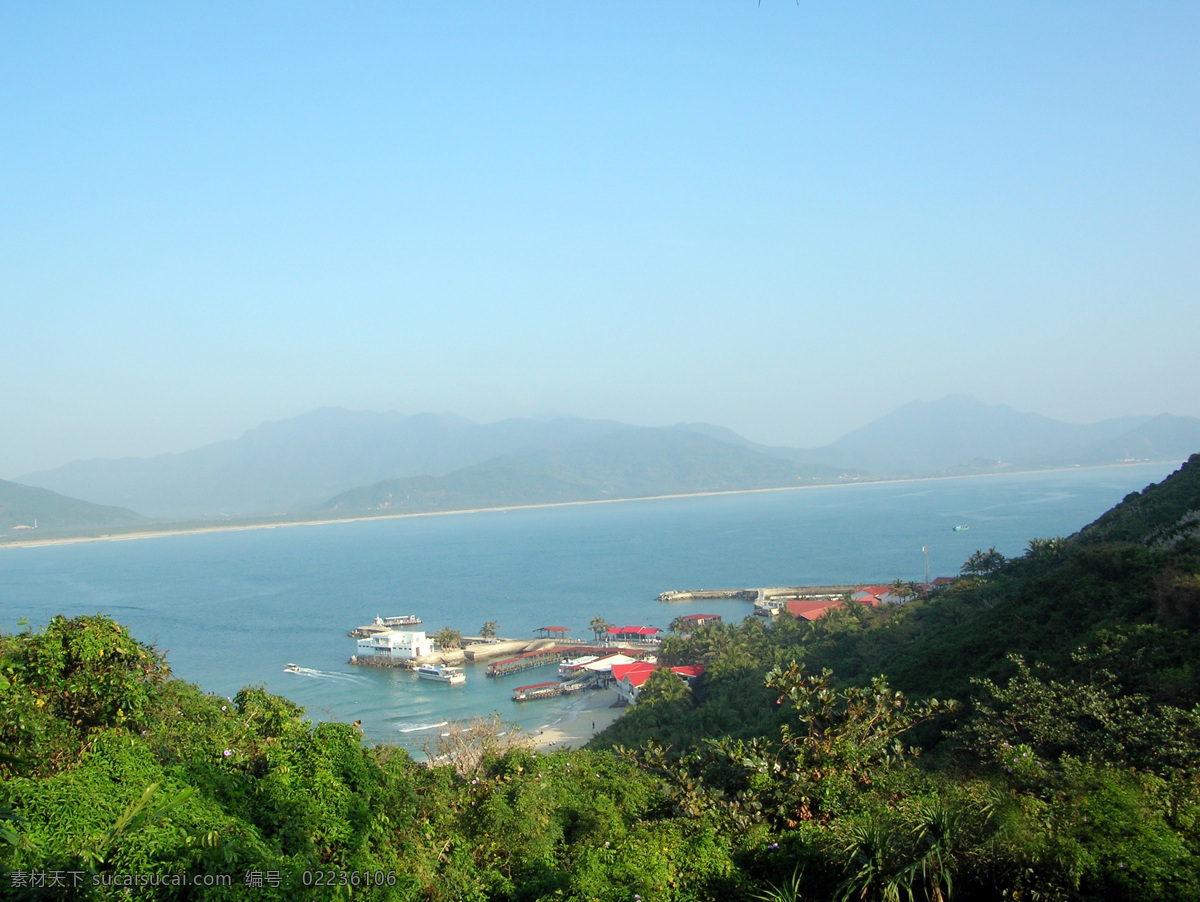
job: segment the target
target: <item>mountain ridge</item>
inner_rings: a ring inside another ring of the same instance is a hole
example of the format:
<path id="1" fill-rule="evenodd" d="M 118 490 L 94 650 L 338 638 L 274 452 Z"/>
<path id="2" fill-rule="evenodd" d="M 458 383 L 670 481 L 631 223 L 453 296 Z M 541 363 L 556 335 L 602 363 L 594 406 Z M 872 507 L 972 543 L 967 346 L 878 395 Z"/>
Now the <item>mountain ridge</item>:
<path id="1" fill-rule="evenodd" d="M 439 510 L 452 503 L 474 509 L 490 497 L 503 507 L 536 497 L 539 501 L 631 497 L 740 488 L 764 488 L 855 479 L 953 475 L 1111 463 L 1129 459 L 1182 460 L 1200 447 L 1200 419 L 1167 415 L 1123 417 L 1077 426 L 961 395 L 930 402 L 915 401 L 825 446 L 803 449 L 762 445 L 720 426 L 700 422 L 653 428 L 565 415 L 508 419 L 482 425 L 454 414 L 366 412 L 326 407 L 286 420 L 265 423 L 234 439 L 159 457 L 80 461 L 19 477 L 17 482 L 100 505 L 125 508 L 148 517 L 175 519 L 287 516 L 348 503 L 352 492 L 367 509 L 378 510 L 388 492 L 418 493 Z M 393 480 L 410 481 L 384 491 L 368 504 L 367 490 Z M 644 474 L 617 473 L 618 461 L 627 469 L 636 462 Z M 657 453 L 641 430 L 658 430 Z M 602 446 L 615 456 L 607 464 L 595 451 Z M 635 444 L 621 449 L 619 435 Z"/>

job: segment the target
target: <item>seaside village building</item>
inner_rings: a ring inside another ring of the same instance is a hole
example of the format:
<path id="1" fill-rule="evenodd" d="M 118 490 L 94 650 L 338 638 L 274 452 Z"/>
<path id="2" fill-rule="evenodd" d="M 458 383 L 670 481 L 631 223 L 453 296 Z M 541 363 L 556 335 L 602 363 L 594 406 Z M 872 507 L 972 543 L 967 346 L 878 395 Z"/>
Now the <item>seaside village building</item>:
<path id="1" fill-rule="evenodd" d="M 433 653 L 433 640 L 425 635 L 425 631 L 408 631 L 394 630 L 376 633 L 368 637 L 357 639 L 357 654 L 361 657 L 373 657 L 389 659 L 412 659 Z"/>
<path id="2" fill-rule="evenodd" d="M 636 703 L 640 690 L 649 677 L 660 666 L 652 662 L 637 661 L 627 664 L 620 664 L 612 666 L 612 676 L 619 701 L 627 706 Z M 669 668 L 671 672 L 678 675 L 690 688 L 704 672 L 704 666 L 682 666 Z"/>

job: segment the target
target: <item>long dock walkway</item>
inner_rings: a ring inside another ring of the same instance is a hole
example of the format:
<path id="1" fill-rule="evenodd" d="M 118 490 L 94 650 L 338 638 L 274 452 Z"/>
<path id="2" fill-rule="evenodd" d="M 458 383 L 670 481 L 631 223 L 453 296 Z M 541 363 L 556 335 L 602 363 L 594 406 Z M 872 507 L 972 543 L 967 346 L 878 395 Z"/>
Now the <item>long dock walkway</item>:
<path id="1" fill-rule="evenodd" d="M 626 646 L 600 646 L 562 645 L 551 648 L 529 652 L 489 664 L 486 671 L 487 677 L 499 677 L 560 662 L 562 658 L 569 655 L 574 657 L 591 655 L 602 656 L 622 654 L 639 660 L 657 653 L 657 647 L 634 648 Z"/>
<path id="2" fill-rule="evenodd" d="M 574 693 L 586 688 L 591 688 L 602 685 L 604 681 L 602 676 L 598 674 L 589 673 L 585 675 L 565 682 L 556 681 L 535 684 L 514 688 L 512 697 L 514 701 L 521 701 L 538 700 L 557 697 L 566 694 Z"/>

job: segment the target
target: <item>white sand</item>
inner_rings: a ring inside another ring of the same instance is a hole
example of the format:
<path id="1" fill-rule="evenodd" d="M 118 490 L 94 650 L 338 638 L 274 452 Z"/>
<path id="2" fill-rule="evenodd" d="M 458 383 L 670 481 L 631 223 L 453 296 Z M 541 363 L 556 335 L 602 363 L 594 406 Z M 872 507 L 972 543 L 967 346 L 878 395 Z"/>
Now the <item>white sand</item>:
<path id="1" fill-rule="evenodd" d="M 622 707 L 612 707 L 618 696 L 612 688 L 601 690 L 583 690 L 578 698 L 573 700 L 561 715 L 538 730 L 530 731 L 539 751 L 552 751 L 566 748 L 573 749 L 580 748 L 596 734 L 618 719 L 626 709 Z"/>

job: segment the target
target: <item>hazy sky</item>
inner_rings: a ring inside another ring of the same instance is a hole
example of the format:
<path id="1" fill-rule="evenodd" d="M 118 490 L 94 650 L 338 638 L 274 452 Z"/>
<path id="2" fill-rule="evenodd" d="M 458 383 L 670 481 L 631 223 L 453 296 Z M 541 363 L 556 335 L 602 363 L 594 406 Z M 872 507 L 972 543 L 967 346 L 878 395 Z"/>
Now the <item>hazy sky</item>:
<path id="1" fill-rule="evenodd" d="M 1200 413 L 1200 3 L 834 3 L 725 0 L 709 3 L 8 3 L 0 7 L 0 479 L 82 458 L 180 451 L 322 406 L 456 412 L 481 421 L 554 411 L 654 425 L 697 419 L 730 427 L 760 442 L 819 446 L 910 401 L 960 393 L 1077 423 L 1126 414 Z"/>

